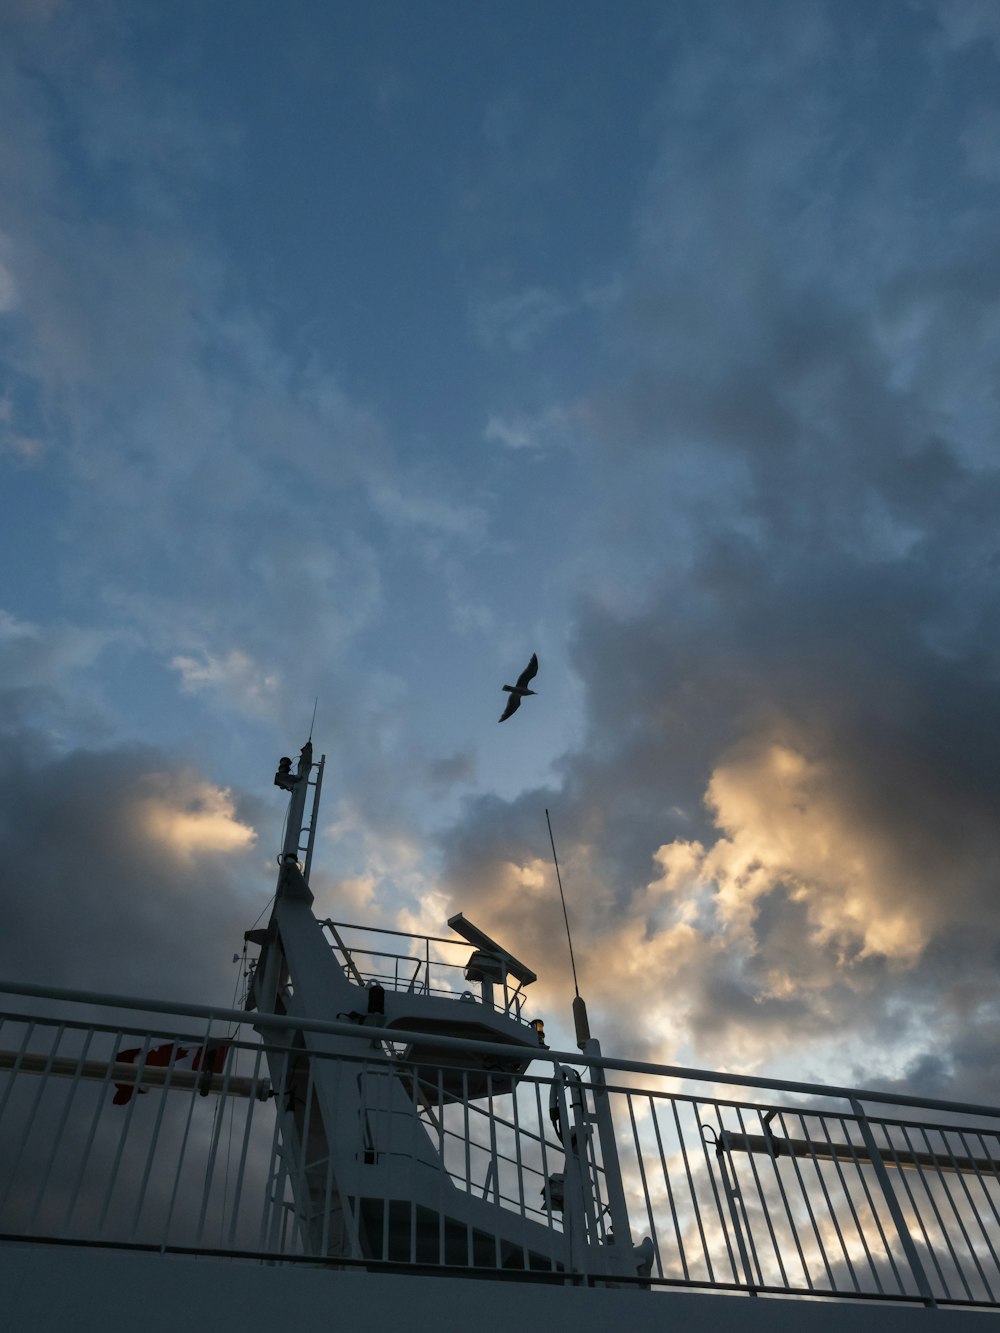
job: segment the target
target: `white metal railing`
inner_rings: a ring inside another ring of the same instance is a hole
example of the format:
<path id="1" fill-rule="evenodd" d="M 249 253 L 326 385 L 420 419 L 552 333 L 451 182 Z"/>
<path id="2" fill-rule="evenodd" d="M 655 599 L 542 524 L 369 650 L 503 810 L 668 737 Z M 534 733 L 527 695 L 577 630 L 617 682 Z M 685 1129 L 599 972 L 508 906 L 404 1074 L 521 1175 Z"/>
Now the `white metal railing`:
<path id="1" fill-rule="evenodd" d="M 494 1206 L 496 1234 L 419 1218 L 393 1194 L 385 1169 L 377 1193 L 356 1202 L 352 1225 L 367 1235 L 365 1264 L 519 1268 L 526 1277 L 581 1277 L 600 1247 L 627 1243 L 610 1232 L 605 1167 L 595 1126 L 595 1099 L 606 1095 L 614 1121 L 633 1244 L 650 1237 L 651 1267 L 642 1284 L 1000 1308 L 1000 1111 L 984 1107 L 605 1059 L 586 1069 L 578 1054 L 541 1051 L 512 1094 L 456 1097 L 422 1064 L 418 1076 L 374 1046 L 371 1058 L 355 1062 L 350 1076 L 408 1088 L 413 1115 L 383 1118 L 380 1141 L 359 1140 L 358 1152 L 378 1166 L 407 1158 L 417 1117 L 436 1149 L 451 1187 Z M 357 1035 L 357 1026 L 12 985 L 0 989 L 0 1236 L 321 1261 L 333 1250 L 310 1254 L 294 1185 L 308 1173 L 328 1184 L 316 1207 L 330 1211 L 331 1166 L 291 1158 L 279 1138 L 262 1042 L 253 1025 L 285 1042 L 289 1028 Z M 589 1186 L 588 1248 L 567 1258 L 570 1165 Z M 511 1252 L 511 1219 L 533 1229 L 532 1254 Z M 452 1039 L 470 1060 L 505 1048 Z M 567 1198 L 561 1212 L 554 1184 L 565 1175 Z M 591 1081 L 595 1070 L 606 1080 L 606 1091 Z"/>
<path id="2" fill-rule="evenodd" d="M 473 995 L 472 985 L 465 977 L 470 954 L 470 944 L 451 938 L 413 934 L 393 929 L 325 920 L 319 922 L 328 936 L 346 978 L 360 985 L 376 983 L 389 990 L 429 996 L 453 997 Z M 493 1008 L 523 1022 L 528 1022 L 522 1015 L 525 993 L 521 984 L 512 984 L 508 975 L 489 991 Z M 482 994 L 476 986 L 475 999 L 482 1000 Z"/>

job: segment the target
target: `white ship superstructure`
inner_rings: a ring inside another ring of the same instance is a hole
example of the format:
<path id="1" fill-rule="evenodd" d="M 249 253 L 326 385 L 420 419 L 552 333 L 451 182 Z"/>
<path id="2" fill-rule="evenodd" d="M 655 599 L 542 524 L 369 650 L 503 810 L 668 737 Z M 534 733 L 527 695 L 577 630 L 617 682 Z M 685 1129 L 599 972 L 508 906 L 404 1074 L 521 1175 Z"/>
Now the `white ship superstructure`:
<path id="1" fill-rule="evenodd" d="M 482 1321 L 594 1329 L 627 1320 L 639 1331 L 678 1323 L 689 1329 L 920 1328 L 943 1318 L 947 1329 L 1000 1308 L 1000 1110 L 605 1058 L 576 1004 L 577 1051 L 551 1051 L 528 1000 L 535 972 L 460 913 L 447 922 L 451 935 L 421 936 L 315 917 L 309 877 L 323 769 L 307 742 L 296 768 L 283 759 L 275 780 L 291 794 L 271 919 L 246 937 L 256 954 L 244 1009 L 232 1010 L 11 984 L 0 987 L 0 1269 L 12 1329 L 174 1328 L 181 1319 L 207 1319 L 224 1330 L 275 1318 L 309 1330 L 348 1320 L 399 1320 L 411 1329 L 462 1329 Z"/>

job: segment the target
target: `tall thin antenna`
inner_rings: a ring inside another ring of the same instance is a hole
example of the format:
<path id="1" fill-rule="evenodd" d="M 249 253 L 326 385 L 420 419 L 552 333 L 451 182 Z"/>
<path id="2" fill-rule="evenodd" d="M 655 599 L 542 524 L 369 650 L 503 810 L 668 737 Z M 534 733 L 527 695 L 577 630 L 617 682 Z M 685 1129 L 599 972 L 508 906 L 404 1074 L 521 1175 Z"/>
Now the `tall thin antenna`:
<path id="1" fill-rule="evenodd" d="M 576 998 L 580 998 L 575 960 L 565 898 L 561 878 L 550 818 L 547 807 L 545 811 L 554 862 L 564 917 Z"/>
<path id="2" fill-rule="evenodd" d="M 318 696 L 316 696 L 310 727 L 308 739 L 311 742 L 313 734 L 313 730 L 315 722 L 318 705 Z"/>

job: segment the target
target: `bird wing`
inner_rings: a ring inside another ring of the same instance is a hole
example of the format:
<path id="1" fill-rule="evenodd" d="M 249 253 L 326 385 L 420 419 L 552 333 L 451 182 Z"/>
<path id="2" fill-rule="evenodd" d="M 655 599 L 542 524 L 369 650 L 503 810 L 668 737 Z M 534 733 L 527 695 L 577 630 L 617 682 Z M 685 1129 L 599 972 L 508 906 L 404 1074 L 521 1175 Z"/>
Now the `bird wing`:
<path id="1" fill-rule="evenodd" d="M 527 666 L 518 678 L 517 685 L 517 689 L 524 689 L 537 673 L 538 669 L 538 664 L 537 655 L 533 654 Z"/>
<path id="2" fill-rule="evenodd" d="M 521 696 L 512 692 L 508 698 L 506 708 L 498 721 L 502 722 L 510 717 L 519 708 L 521 701 Z"/>

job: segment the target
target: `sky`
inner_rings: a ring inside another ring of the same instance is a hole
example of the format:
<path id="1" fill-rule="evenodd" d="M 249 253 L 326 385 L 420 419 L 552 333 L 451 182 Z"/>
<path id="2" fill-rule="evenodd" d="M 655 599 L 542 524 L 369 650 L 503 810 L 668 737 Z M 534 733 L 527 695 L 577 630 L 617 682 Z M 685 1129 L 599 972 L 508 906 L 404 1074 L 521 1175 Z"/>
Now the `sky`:
<path id="1" fill-rule="evenodd" d="M 540 973 L 534 995 L 550 1036 L 569 1044 L 572 982 L 544 812 L 552 814 L 583 994 L 606 1054 L 1000 1102 L 1000 534 L 1000 8 L 990 0 L 724 0 L 309 3 L 8 0 L 0 12 L 0 604 L 0 977 L 224 1004 L 238 991 L 242 935 L 268 907 L 285 806 L 273 770 L 310 732 L 327 759 L 313 879 L 319 913 L 439 934 L 459 909 Z M 499 728 L 503 691 L 535 651 L 538 694 Z"/>

